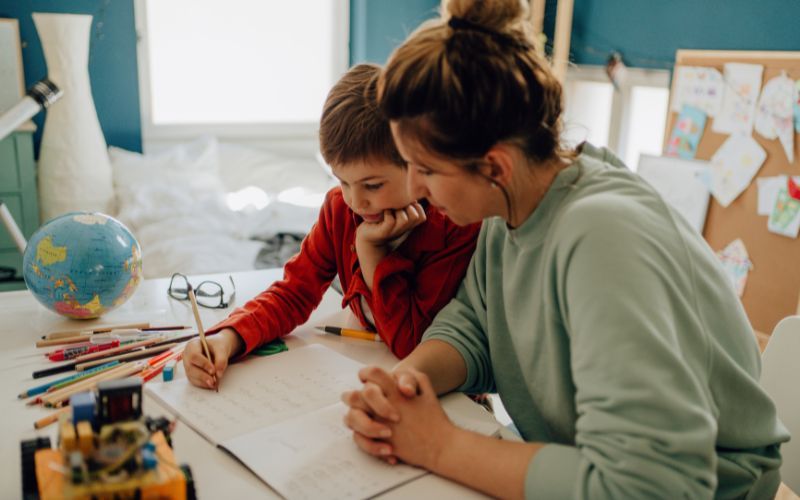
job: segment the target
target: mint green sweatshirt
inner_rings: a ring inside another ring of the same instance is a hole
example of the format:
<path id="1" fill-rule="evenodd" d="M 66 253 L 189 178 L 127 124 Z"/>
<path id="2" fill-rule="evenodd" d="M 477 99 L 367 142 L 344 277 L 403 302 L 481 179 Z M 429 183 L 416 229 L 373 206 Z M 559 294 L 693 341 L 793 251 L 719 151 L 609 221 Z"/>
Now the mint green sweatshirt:
<path id="1" fill-rule="evenodd" d="M 438 314 L 422 340 L 441 339 L 459 350 L 467 365 L 467 378 L 460 390 L 471 392 L 498 392 L 510 416 L 526 441 L 547 443 L 529 463 L 524 487 L 527 498 L 772 498 L 779 484 L 780 444 L 790 438 L 771 401 L 759 385 L 760 355 L 747 318 L 724 272 L 704 240 L 643 181 L 608 151 L 585 144 L 577 161 L 559 173 L 538 207 L 520 227 L 511 231 L 501 218 L 485 220 L 471 265 L 456 298 Z"/>

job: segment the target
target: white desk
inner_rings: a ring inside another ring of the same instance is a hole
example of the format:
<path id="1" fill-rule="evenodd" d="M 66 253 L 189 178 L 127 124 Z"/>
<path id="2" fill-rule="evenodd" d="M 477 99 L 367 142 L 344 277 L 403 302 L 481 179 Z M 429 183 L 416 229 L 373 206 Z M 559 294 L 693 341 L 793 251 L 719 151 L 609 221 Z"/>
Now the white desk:
<path id="1" fill-rule="evenodd" d="M 81 322 L 66 319 L 45 309 L 26 291 L 0 293 L 0 381 L 3 415 L 0 436 L 0 465 L 0 498 L 19 498 L 21 492 L 20 441 L 41 435 L 50 435 L 55 445 L 56 425 L 37 431 L 33 430 L 33 422 L 50 413 L 38 407 L 28 407 L 16 396 L 24 390 L 65 375 L 56 375 L 51 378 L 32 379 L 31 372 L 48 366 L 49 362 L 41 354 L 46 349 L 35 349 L 34 342 L 49 331 L 89 327 L 94 324 L 118 324 L 149 321 L 152 325 L 195 324 L 188 302 L 169 299 L 167 293 L 169 279 L 145 280 L 127 303 L 98 320 Z M 199 498 L 209 499 L 226 498 L 279 498 L 274 491 L 230 456 L 213 446 L 187 426 L 179 424 L 172 438 L 178 462 L 191 464 Z M 394 365 L 396 359 L 384 344 L 317 333 L 312 327 L 335 315 L 338 324 L 357 324 L 349 312 L 341 310 L 341 298 L 334 290 L 329 290 L 307 324 L 299 327 L 285 339 L 290 349 L 313 343 L 322 344 L 364 364 L 374 364 L 388 368 Z M 449 481 L 432 475 L 427 475 L 381 496 L 388 499 L 437 497 L 442 498 L 484 498 L 480 494 Z M 276 269 L 248 272 L 232 273 L 237 289 L 235 306 L 241 305 L 281 277 L 283 271 Z M 203 322 L 207 328 L 225 317 L 233 308 L 223 310 L 200 309 Z M 145 413 L 155 416 L 170 414 L 149 396 L 145 396 L 143 404 Z M 223 284 L 227 282 L 227 274 L 190 278 L 195 285 L 203 279 L 213 279 Z M 183 376 L 182 367 L 176 376 Z"/>

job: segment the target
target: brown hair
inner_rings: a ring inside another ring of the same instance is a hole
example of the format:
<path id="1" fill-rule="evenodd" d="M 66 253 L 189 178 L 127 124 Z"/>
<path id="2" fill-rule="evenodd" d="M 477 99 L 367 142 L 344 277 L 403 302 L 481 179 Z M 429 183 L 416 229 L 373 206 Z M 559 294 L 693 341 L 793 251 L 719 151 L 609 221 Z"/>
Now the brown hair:
<path id="1" fill-rule="evenodd" d="M 442 156 L 472 161 L 481 158 L 499 141 L 518 145 L 529 159 L 539 162 L 571 157 L 572 153 L 562 148 L 560 143 L 562 102 L 561 86 L 543 59 L 535 51 L 527 16 L 527 2 L 520 0 L 450 0 L 441 19 L 426 22 L 393 52 L 379 81 L 379 104 L 385 115 L 424 147 Z M 475 172 L 476 163 L 466 162 L 462 167 Z"/>
<path id="2" fill-rule="evenodd" d="M 389 161 L 403 167 L 405 163 L 396 148 L 391 133 L 388 120 L 384 117 L 377 105 L 377 80 L 381 70 L 379 66 L 371 64 L 359 64 L 348 70 L 332 88 L 326 98 L 320 122 L 319 138 L 321 154 L 328 165 L 339 166 L 358 161 Z"/>

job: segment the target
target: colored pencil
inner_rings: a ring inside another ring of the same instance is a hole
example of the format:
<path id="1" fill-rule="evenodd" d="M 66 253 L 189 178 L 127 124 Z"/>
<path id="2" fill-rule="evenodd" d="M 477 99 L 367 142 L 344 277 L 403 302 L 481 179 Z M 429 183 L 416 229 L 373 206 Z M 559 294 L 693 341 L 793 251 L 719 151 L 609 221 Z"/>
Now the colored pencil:
<path id="1" fill-rule="evenodd" d="M 68 407 L 63 407 L 40 419 L 34 422 L 34 429 L 40 429 L 45 427 L 59 420 L 62 415 L 71 409 Z"/>
<path id="2" fill-rule="evenodd" d="M 105 365 L 100 365 L 90 371 L 92 372 L 86 372 L 82 374 L 76 374 L 52 381 L 27 390 L 19 394 L 17 398 L 23 399 L 43 393 L 55 386 L 59 384 L 65 383 L 87 374 L 88 373 L 93 373 L 112 365 L 119 363 L 117 362 L 112 362 Z"/>
<path id="3" fill-rule="evenodd" d="M 122 329 L 146 329 L 151 327 L 150 322 L 137 323 L 116 325 L 111 325 L 95 326 L 94 328 L 90 328 L 77 330 L 66 330 L 51 332 L 41 337 L 44 340 L 49 340 L 88 334 L 105 333 L 115 330 Z"/>
<path id="4" fill-rule="evenodd" d="M 147 365 L 142 361 L 138 361 L 133 363 L 125 363 L 88 379 L 82 382 L 47 395 L 41 398 L 45 407 L 60 407 L 68 400 L 70 396 L 79 392 L 94 390 L 99 382 L 124 378 L 134 375 L 142 370 Z"/>
<path id="5" fill-rule="evenodd" d="M 99 365 L 87 370 L 78 372 L 70 378 L 72 379 L 54 385 L 47 390 L 46 393 L 52 392 L 84 380 L 90 377 L 112 368 L 120 364 L 120 360 L 115 360 L 113 361 Z"/>
<path id="6" fill-rule="evenodd" d="M 75 370 L 79 372 L 92 368 L 98 365 L 112 360 L 129 361 L 138 359 L 147 358 L 160 353 L 171 348 L 174 344 L 167 344 L 156 347 L 152 347 L 145 349 L 139 349 L 112 357 L 89 361 L 77 364 Z"/>

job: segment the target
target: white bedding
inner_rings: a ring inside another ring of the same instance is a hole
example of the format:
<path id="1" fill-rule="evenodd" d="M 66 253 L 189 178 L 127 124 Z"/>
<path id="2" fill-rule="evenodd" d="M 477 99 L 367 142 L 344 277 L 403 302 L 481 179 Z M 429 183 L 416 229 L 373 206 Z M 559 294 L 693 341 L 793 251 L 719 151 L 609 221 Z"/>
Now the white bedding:
<path id="1" fill-rule="evenodd" d="M 316 220 L 324 193 L 336 183 L 313 158 L 299 159 L 282 158 L 247 147 L 219 144 L 213 139 L 205 138 L 155 155 L 143 155 L 111 147 L 109 153 L 111 158 L 118 206 L 117 216 L 132 232 L 142 246 L 144 275 L 149 278 L 169 276 L 173 273 L 197 274 L 254 269 L 256 256 L 264 244 L 250 239 L 256 236 L 266 237 L 279 232 L 306 233 Z"/>

